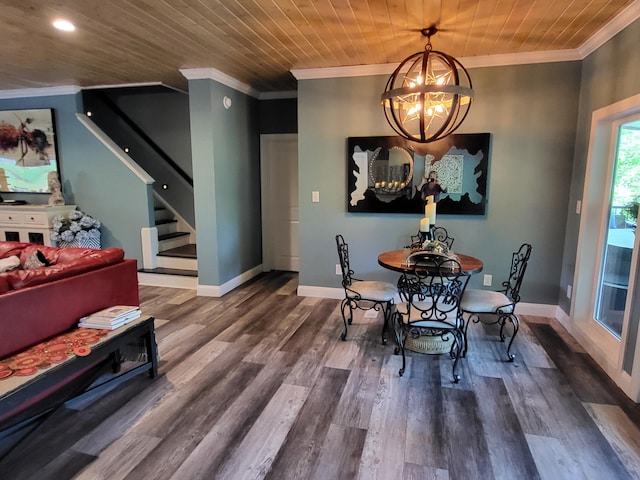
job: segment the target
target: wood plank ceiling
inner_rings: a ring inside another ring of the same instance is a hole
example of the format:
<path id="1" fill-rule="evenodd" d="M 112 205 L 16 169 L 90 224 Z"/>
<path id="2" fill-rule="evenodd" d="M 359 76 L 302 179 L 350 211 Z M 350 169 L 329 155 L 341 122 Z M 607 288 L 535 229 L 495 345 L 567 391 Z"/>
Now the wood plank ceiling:
<path id="1" fill-rule="evenodd" d="M 460 57 L 570 49 L 576 49 L 635 0 L 60 0 L 45 2 L 38 0 L 23 0 L 15 2 L 3 1 L 0 35 L 0 90 L 69 85 L 87 86 L 158 82 L 185 90 L 188 83 L 178 70 L 182 68 L 214 68 L 262 92 L 293 90 L 297 84 L 289 70 L 298 69 L 395 63 L 424 47 L 425 40 L 418 31 L 436 22 L 440 30 L 432 40 L 435 49 Z M 67 18 L 76 24 L 77 30 L 71 33 L 59 32 L 51 27 L 51 21 L 58 17 Z"/>

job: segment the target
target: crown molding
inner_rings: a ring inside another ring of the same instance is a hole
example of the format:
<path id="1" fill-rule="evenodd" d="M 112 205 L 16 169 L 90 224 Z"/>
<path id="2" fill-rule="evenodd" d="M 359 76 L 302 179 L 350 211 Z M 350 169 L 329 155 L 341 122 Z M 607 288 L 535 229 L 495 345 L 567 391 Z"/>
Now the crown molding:
<path id="1" fill-rule="evenodd" d="M 69 95 L 74 95 L 81 92 L 81 88 L 78 86 L 73 85 L 69 86 L 61 86 L 37 88 L 18 89 L 8 90 L 0 90 L 0 99 L 24 98 L 35 97 Z"/>
<path id="2" fill-rule="evenodd" d="M 640 0 L 635 0 L 624 9 L 609 23 L 599 30 L 581 45 L 577 49 L 580 53 L 583 59 L 592 53 L 640 17 Z"/>
<path id="3" fill-rule="evenodd" d="M 188 94 L 188 91 L 166 84 L 162 82 L 141 82 L 139 83 L 111 84 L 89 86 L 85 87 L 82 87 L 83 90 L 102 89 L 102 90 L 111 89 L 132 88 L 143 87 L 149 87 L 160 86 L 170 90 L 185 94 Z"/>
<path id="4" fill-rule="evenodd" d="M 462 57 L 458 59 L 466 68 L 473 68 L 492 67 L 516 65 L 577 61 L 582 60 L 582 58 L 577 50 L 573 49 L 565 50 L 541 51 L 480 56 L 468 57 Z"/>
<path id="5" fill-rule="evenodd" d="M 457 58 L 467 69 L 472 68 L 490 67 L 514 65 L 572 61 L 581 60 L 582 58 L 577 50 L 557 50 L 553 51 L 546 51 L 467 57 Z M 295 78 L 299 80 L 378 75 L 387 75 L 392 73 L 399 64 L 384 64 L 306 69 L 296 69 L 291 71 Z"/>
<path id="6" fill-rule="evenodd" d="M 374 64 L 372 65 L 344 66 L 338 67 L 313 68 L 305 69 L 292 69 L 291 72 L 297 80 L 332 78 L 360 76 L 380 75 L 393 73 L 398 64 Z"/>
<path id="7" fill-rule="evenodd" d="M 259 98 L 260 92 L 246 84 L 214 68 L 191 68 L 187 69 L 179 69 L 180 73 L 188 80 L 208 79 L 216 81 L 240 92 L 255 98 Z"/>

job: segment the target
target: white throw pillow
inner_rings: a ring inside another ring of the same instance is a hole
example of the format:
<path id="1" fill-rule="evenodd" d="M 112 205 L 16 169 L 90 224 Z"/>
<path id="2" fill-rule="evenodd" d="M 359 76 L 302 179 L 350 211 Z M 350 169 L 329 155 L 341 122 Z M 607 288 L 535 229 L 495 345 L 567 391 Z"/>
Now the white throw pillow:
<path id="1" fill-rule="evenodd" d="M 16 269 L 20 267 L 20 260 L 18 256 L 11 256 L 6 258 L 0 259 L 0 273 Z"/>

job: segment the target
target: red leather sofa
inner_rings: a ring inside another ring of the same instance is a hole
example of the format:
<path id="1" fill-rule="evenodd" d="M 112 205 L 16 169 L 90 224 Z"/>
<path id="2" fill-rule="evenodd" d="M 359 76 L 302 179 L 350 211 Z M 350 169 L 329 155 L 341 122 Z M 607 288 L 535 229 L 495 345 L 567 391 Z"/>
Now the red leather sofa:
<path id="1" fill-rule="evenodd" d="M 0 259 L 18 255 L 22 263 L 38 249 L 51 265 L 26 270 L 22 269 L 0 273 L 0 360 L 66 331 L 75 326 L 81 317 L 113 305 L 139 305 L 137 274 L 137 260 L 125 259 L 123 250 L 118 248 L 108 248 L 101 250 L 78 248 L 60 248 L 16 242 L 0 242 Z"/>

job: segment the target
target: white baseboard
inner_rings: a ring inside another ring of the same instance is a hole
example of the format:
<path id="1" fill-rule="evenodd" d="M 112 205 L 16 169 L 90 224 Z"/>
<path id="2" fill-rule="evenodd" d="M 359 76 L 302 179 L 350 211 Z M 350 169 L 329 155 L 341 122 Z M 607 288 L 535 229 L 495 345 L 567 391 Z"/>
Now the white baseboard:
<path id="1" fill-rule="evenodd" d="M 197 285 L 197 295 L 200 296 L 221 297 L 225 294 L 263 272 L 263 266 L 261 264 L 247 271 L 219 286 L 211 285 Z"/>
<path id="2" fill-rule="evenodd" d="M 299 285 L 297 291 L 298 296 L 311 297 L 315 297 L 335 299 L 341 299 L 345 297 L 345 292 L 343 288 L 326 287 L 310 286 Z"/>
<path id="3" fill-rule="evenodd" d="M 299 285 L 297 292 L 298 296 L 327 298 L 336 299 L 340 299 L 344 298 L 344 288 L 311 286 Z M 557 318 L 558 311 L 562 311 L 557 305 L 525 303 L 519 303 L 516 310 L 518 314 L 541 316 Z"/>
<path id="4" fill-rule="evenodd" d="M 158 274 L 138 272 L 138 282 L 140 285 L 173 288 L 179 288 L 196 290 L 198 296 L 203 296 L 220 297 L 263 272 L 261 264 L 243 273 L 220 286 L 210 285 L 202 285 L 198 283 L 198 277 Z"/>
<path id="5" fill-rule="evenodd" d="M 555 318 L 559 309 L 557 305 L 544 304 L 522 303 L 522 302 L 517 304 L 516 313 L 518 314 L 540 316 Z"/>

